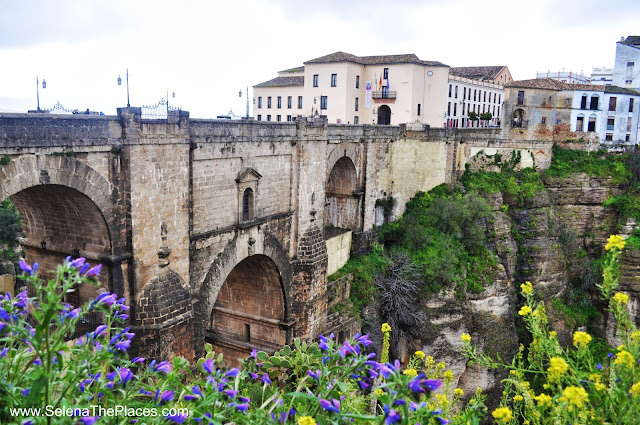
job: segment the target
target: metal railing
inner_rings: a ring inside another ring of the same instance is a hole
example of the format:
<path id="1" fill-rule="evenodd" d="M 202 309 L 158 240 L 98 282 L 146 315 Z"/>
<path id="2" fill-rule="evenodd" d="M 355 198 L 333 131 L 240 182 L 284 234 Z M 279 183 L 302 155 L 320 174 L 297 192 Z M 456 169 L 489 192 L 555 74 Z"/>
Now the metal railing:
<path id="1" fill-rule="evenodd" d="M 177 111 L 181 109 L 178 107 L 170 106 L 168 101 L 163 98 L 155 105 L 145 105 L 141 106 L 142 112 L 141 118 L 149 120 L 162 119 L 167 119 L 170 111 Z"/>
<path id="2" fill-rule="evenodd" d="M 49 113 L 52 114 L 68 115 L 73 114 L 77 114 L 78 112 L 77 110 L 73 110 L 65 108 L 62 104 L 58 101 L 54 106 L 49 109 Z"/>
<path id="3" fill-rule="evenodd" d="M 377 99 L 385 99 L 383 98 L 395 99 L 396 97 L 396 91 L 387 91 L 389 92 L 383 91 L 373 91 L 372 94 L 372 98 Z"/>

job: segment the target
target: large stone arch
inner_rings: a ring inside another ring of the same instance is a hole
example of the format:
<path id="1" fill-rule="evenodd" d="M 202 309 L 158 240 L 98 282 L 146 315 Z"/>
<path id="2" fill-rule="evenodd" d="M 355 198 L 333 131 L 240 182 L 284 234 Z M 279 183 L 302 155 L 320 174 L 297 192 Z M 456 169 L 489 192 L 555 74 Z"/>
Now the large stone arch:
<path id="1" fill-rule="evenodd" d="M 111 242 L 111 254 L 117 254 L 124 245 L 120 237 L 120 228 L 113 204 L 113 200 L 118 198 L 116 189 L 111 187 L 110 183 L 94 169 L 75 158 L 50 155 L 32 155 L 18 158 L 0 168 L 0 201 L 32 187 L 46 185 L 55 185 L 67 187 L 75 190 L 88 198 L 99 210 L 106 224 Z"/>
<path id="2" fill-rule="evenodd" d="M 325 195 L 324 224 L 325 228 L 335 228 L 356 230 L 359 226 L 360 220 L 360 202 L 361 196 L 358 175 L 358 171 L 354 162 L 349 156 L 345 155 L 336 160 L 328 173 L 325 185 Z"/>
<path id="3" fill-rule="evenodd" d="M 104 177 L 92 168 L 75 158 L 50 155 L 31 155 L 17 158 L 0 168 L 0 199 L 11 198 L 22 218 L 24 237 L 22 243 L 28 263 L 38 261 L 41 265 L 41 272 L 45 278 L 50 277 L 53 270 L 67 256 L 85 256 L 91 264 L 101 263 L 103 267 L 99 280 L 102 288 L 126 296 L 125 277 L 121 265 L 123 240 L 113 202 L 117 197 L 117 192 Z M 99 289 L 91 285 L 80 285 L 67 301 L 74 305 L 80 305 L 95 298 Z M 89 326 L 97 325 L 102 319 L 89 317 Z"/>
<path id="4" fill-rule="evenodd" d="M 283 307 L 282 328 L 285 332 L 283 344 L 290 343 L 292 336 L 290 324 L 293 310 L 292 289 L 292 283 L 293 275 L 291 265 L 287 253 L 278 241 L 275 236 L 265 232 L 262 237 L 261 243 L 254 243 L 256 247 L 250 254 L 246 248 L 246 241 L 237 236 L 230 242 L 224 248 L 211 263 L 198 293 L 197 299 L 194 305 L 194 310 L 196 325 L 196 353 L 202 353 L 209 323 L 211 319 L 213 310 L 222 288 L 225 283 L 234 270 L 246 260 L 253 257 L 263 257 L 273 264 L 274 269 L 277 273 L 283 300 Z M 235 361 L 236 357 L 228 357 L 231 362 Z"/>

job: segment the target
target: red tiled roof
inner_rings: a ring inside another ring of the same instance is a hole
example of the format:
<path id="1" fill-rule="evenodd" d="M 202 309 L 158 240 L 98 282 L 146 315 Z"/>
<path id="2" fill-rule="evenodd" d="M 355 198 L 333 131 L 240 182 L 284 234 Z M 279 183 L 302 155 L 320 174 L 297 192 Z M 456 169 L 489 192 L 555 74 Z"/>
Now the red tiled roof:
<path id="1" fill-rule="evenodd" d="M 349 62 L 364 65 L 404 64 L 408 63 L 429 66 L 433 66 L 448 67 L 448 65 L 435 61 L 427 61 L 419 59 L 415 54 L 387 55 L 369 56 L 360 57 L 355 55 L 343 52 L 336 52 L 334 53 L 304 62 L 305 64 L 322 63 Z"/>
<path id="2" fill-rule="evenodd" d="M 577 84 L 571 84 L 552 79 L 545 78 L 543 79 L 536 79 L 513 81 L 505 83 L 505 87 L 531 88 L 538 89 L 544 89 L 561 91 L 562 90 L 571 90 L 594 91 L 605 91 L 605 86 L 601 85 Z"/>
<path id="3" fill-rule="evenodd" d="M 477 66 L 473 67 L 454 67 L 450 68 L 450 74 L 458 76 L 472 79 L 485 80 L 494 80 L 500 72 L 506 66 Z"/>

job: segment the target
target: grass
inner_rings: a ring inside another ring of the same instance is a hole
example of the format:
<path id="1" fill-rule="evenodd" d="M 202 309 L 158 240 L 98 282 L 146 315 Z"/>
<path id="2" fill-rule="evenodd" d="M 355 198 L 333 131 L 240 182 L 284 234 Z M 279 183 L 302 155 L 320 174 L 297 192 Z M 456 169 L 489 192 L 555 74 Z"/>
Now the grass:
<path id="1" fill-rule="evenodd" d="M 546 172 L 547 176 L 563 178 L 578 173 L 585 173 L 591 177 L 612 177 L 612 184 L 621 184 L 628 183 L 632 176 L 631 172 L 626 163 L 630 155 L 609 155 L 606 150 L 601 150 L 593 152 L 588 152 L 577 150 L 564 149 L 554 144 L 552 149 L 553 157 L 550 168 Z"/>

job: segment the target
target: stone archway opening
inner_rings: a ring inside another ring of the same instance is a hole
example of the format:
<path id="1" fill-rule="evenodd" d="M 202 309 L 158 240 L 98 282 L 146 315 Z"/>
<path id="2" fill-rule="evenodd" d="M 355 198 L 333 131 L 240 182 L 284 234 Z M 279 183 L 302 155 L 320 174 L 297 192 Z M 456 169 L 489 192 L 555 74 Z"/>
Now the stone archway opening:
<path id="1" fill-rule="evenodd" d="M 324 222 L 325 228 L 332 229 L 348 229 L 355 230 L 358 226 L 358 217 L 359 195 L 357 191 L 357 171 L 353 162 L 349 157 L 344 156 L 337 161 L 333 167 L 329 176 L 325 195 L 326 199 Z"/>
<path id="2" fill-rule="evenodd" d="M 85 257 L 93 266 L 112 254 L 112 242 L 105 218 L 94 202 L 78 190 L 62 185 L 47 184 L 29 187 L 9 196 L 19 214 L 22 222 L 24 238 L 20 240 L 27 263 L 40 263 L 39 274 L 45 279 L 54 277 L 56 268 L 67 256 L 76 257 Z M 99 286 L 84 284 L 77 287 L 75 292 L 68 294 L 67 302 L 73 306 L 77 307 L 95 298 L 100 291 L 110 289 L 111 268 L 109 263 L 103 262 L 102 272 L 98 278 Z M 86 320 L 78 325 L 75 333 L 81 333 L 102 323 L 103 318 L 98 314 L 87 316 Z"/>
<path id="3" fill-rule="evenodd" d="M 381 105 L 378 109 L 378 115 L 377 124 L 382 125 L 390 125 L 391 119 L 391 110 L 389 106 L 387 105 Z"/>
<path id="4" fill-rule="evenodd" d="M 246 357 L 255 349 L 273 353 L 287 343 L 286 324 L 287 311 L 285 305 L 284 293 L 279 270 L 271 258 L 264 255 L 253 255 L 238 263 L 228 275 L 219 292 L 211 314 L 206 340 L 212 343 L 216 351 L 224 354 L 227 363 L 233 363 L 236 359 Z"/>
<path id="5" fill-rule="evenodd" d="M 515 128 L 519 128 L 526 127 L 525 121 L 524 120 L 525 114 L 524 110 L 519 108 L 514 111 L 513 122 L 513 127 Z"/>

